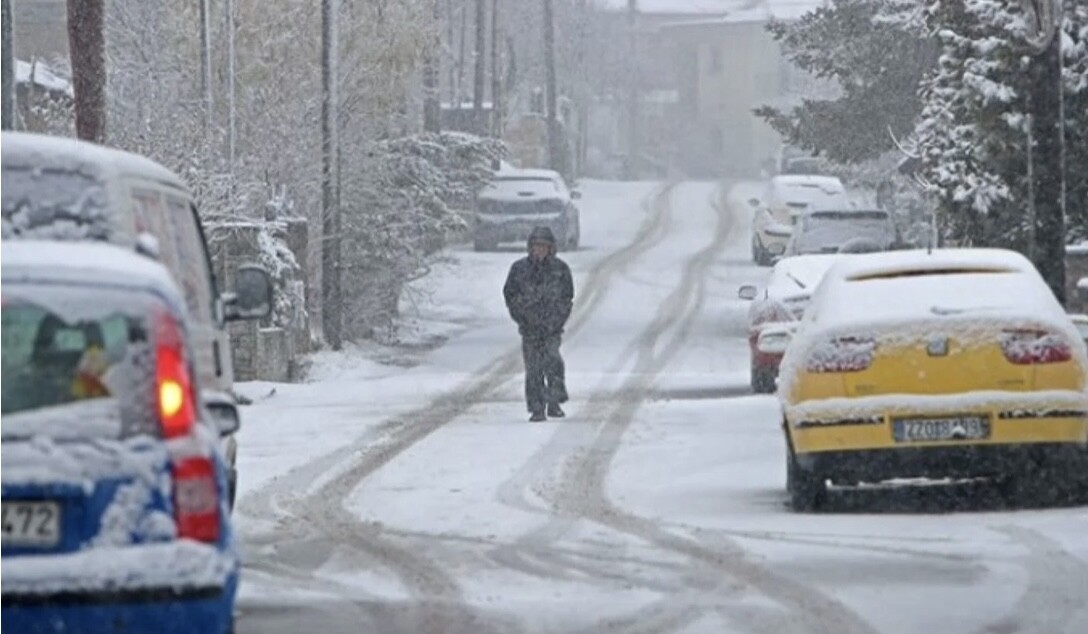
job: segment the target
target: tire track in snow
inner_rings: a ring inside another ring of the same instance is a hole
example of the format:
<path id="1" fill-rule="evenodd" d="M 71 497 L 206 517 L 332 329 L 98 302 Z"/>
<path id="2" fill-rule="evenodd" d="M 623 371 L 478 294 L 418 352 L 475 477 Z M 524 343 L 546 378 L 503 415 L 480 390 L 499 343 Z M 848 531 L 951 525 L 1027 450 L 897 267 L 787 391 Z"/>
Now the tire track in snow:
<path id="1" fill-rule="evenodd" d="M 316 535 L 365 554 L 395 573 L 423 608 L 418 631 L 488 631 L 466 604 L 457 581 L 428 559 L 382 535 L 381 527 L 358 520 L 338 503 L 370 475 L 495 392 L 519 368 L 520 350 L 513 347 L 450 393 L 441 395 L 424 407 L 389 420 L 379 426 L 380 440 L 373 430 L 356 440 L 349 446 L 314 459 L 244 497 L 239 506 L 245 514 L 274 521 L 278 527 L 266 544 Z M 669 218 L 656 203 L 631 243 L 603 259 L 589 273 L 568 330 L 574 337 L 604 297 L 608 279 L 664 237 Z M 284 565 L 273 552 L 261 553 L 255 566 Z M 653 200 L 668 196 L 675 184 L 665 184 Z M 337 473 L 310 493 L 309 488 L 330 472 Z M 312 578 L 316 565 L 304 571 Z M 351 463 L 348 469 L 341 470 L 343 463 Z"/>
<path id="2" fill-rule="evenodd" d="M 713 206 L 719 218 L 713 241 L 688 260 L 679 286 L 660 306 L 654 320 L 640 337 L 635 369 L 627 383 L 615 392 L 590 404 L 591 415 L 580 417 L 592 420 L 599 411 L 604 422 L 595 428 L 595 436 L 584 452 L 577 452 L 563 470 L 553 503 L 555 512 L 567 521 L 553 522 L 524 540 L 537 551 L 546 548 L 548 541 L 560 538 L 575 520 L 587 519 L 691 560 L 690 580 L 703 588 L 693 608 L 692 590 L 669 596 L 634 613 L 629 619 L 599 621 L 594 631 L 671 632 L 692 623 L 709 610 L 722 611 L 732 584 L 754 589 L 791 611 L 789 622 L 806 632 L 869 633 L 876 630 L 853 612 L 820 591 L 777 574 L 751 561 L 743 549 L 732 542 L 710 546 L 696 539 L 669 532 L 654 521 L 620 509 L 608 500 L 604 490 L 607 475 L 620 443 L 660 370 L 675 356 L 689 336 L 705 299 L 705 275 L 726 243 L 735 238 L 730 207 L 721 203 L 726 191 Z M 730 610 L 730 620 L 746 620 L 746 624 L 759 630 L 769 621 L 751 610 Z M 664 338 L 673 329 L 672 338 Z"/>
<path id="3" fill-rule="evenodd" d="M 1029 583 L 1023 595 L 1012 608 L 1010 615 L 980 629 L 979 634 L 1079 634 L 1088 630 L 1088 609 L 1085 605 L 1085 597 L 1088 592 L 1088 565 L 1065 550 L 1060 544 L 1036 531 L 1022 526 L 1007 526 L 997 529 L 1029 552 L 1025 564 L 1029 577 Z"/>

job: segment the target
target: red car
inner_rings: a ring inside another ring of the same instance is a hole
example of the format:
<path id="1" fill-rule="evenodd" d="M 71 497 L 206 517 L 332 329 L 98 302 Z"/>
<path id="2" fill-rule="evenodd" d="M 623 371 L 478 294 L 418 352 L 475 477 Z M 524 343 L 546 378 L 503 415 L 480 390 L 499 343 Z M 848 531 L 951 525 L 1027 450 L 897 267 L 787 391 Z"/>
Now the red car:
<path id="1" fill-rule="evenodd" d="M 754 393 L 770 393 L 775 391 L 779 365 L 789 341 L 793 325 L 800 321 L 813 291 L 824 274 L 832 264 L 843 256 L 836 254 L 821 254 L 788 257 L 778 261 L 774 266 L 766 288 L 761 292 L 754 284 L 740 287 L 739 298 L 752 301 L 749 311 L 749 342 L 751 357 L 751 386 Z"/>

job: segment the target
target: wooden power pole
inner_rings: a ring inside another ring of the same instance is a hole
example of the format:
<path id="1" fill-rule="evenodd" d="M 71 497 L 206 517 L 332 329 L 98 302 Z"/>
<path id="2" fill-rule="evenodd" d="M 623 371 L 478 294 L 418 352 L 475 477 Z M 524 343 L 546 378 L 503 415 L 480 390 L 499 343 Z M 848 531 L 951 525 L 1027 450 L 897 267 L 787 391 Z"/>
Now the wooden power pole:
<path id="1" fill-rule="evenodd" d="M 546 70 L 546 109 L 549 161 L 550 168 L 565 174 L 561 134 L 558 118 L 558 101 L 554 33 L 554 17 L 553 0 L 544 0 L 544 51 Z"/>
<path id="2" fill-rule="evenodd" d="M 333 350 L 340 350 L 342 346 L 342 316 L 343 306 L 341 292 L 341 222 L 339 201 L 338 148 L 338 22 L 337 18 L 338 0 L 322 0 L 322 70 L 323 88 L 322 111 L 322 324 L 325 339 Z"/>
<path id="3" fill-rule="evenodd" d="M 67 15 L 71 70 L 75 107 L 76 129 L 78 138 L 99 143 L 105 141 L 106 127 L 106 78 L 104 24 L 104 0 L 67 0 Z"/>

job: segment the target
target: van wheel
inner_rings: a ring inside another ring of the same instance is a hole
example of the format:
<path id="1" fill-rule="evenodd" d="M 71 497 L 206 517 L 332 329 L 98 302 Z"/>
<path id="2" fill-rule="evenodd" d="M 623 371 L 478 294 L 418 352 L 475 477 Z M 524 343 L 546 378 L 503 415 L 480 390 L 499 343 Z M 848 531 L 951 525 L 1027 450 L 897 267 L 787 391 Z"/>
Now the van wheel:
<path id="1" fill-rule="evenodd" d="M 787 490 L 789 497 L 789 505 L 792 510 L 799 512 L 813 512 L 819 510 L 826 498 L 826 480 L 817 474 L 800 466 L 791 446 L 788 450 L 787 463 Z"/>

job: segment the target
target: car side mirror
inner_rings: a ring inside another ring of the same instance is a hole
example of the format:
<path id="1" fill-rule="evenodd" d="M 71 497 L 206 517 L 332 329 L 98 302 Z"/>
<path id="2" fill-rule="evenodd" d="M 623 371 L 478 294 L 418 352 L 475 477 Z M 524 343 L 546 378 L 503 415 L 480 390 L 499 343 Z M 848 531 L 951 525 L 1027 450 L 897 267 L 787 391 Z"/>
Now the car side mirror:
<path id="1" fill-rule="evenodd" d="M 237 405 L 232 397 L 222 392 L 203 391 L 201 397 L 204 405 L 210 416 L 211 420 L 221 437 L 233 435 L 240 430 L 240 417 Z"/>
<path id="2" fill-rule="evenodd" d="M 272 282 L 270 276 L 262 267 L 254 265 L 243 265 L 238 269 L 235 280 L 235 292 L 224 295 L 223 300 L 225 319 L 231 321 L 263 319 L 269 316 L 272 311 L 273 297 Z"/>
<path id="3" fill-rule="evenodd" d="M 574 200 L 578 200 L 582 198 L 582 194 L 580 191 L 576 190 L 572 190 L 570 194 L 571 198 Z"/>
<path id="4" fill-rule="evenodd" d="M 748 301 L 755 300 L 758 296 L 758 290 L 756 286 L 752 285 L 743 285 L 738 292 L 738 297 L 743 300 Z"/>

